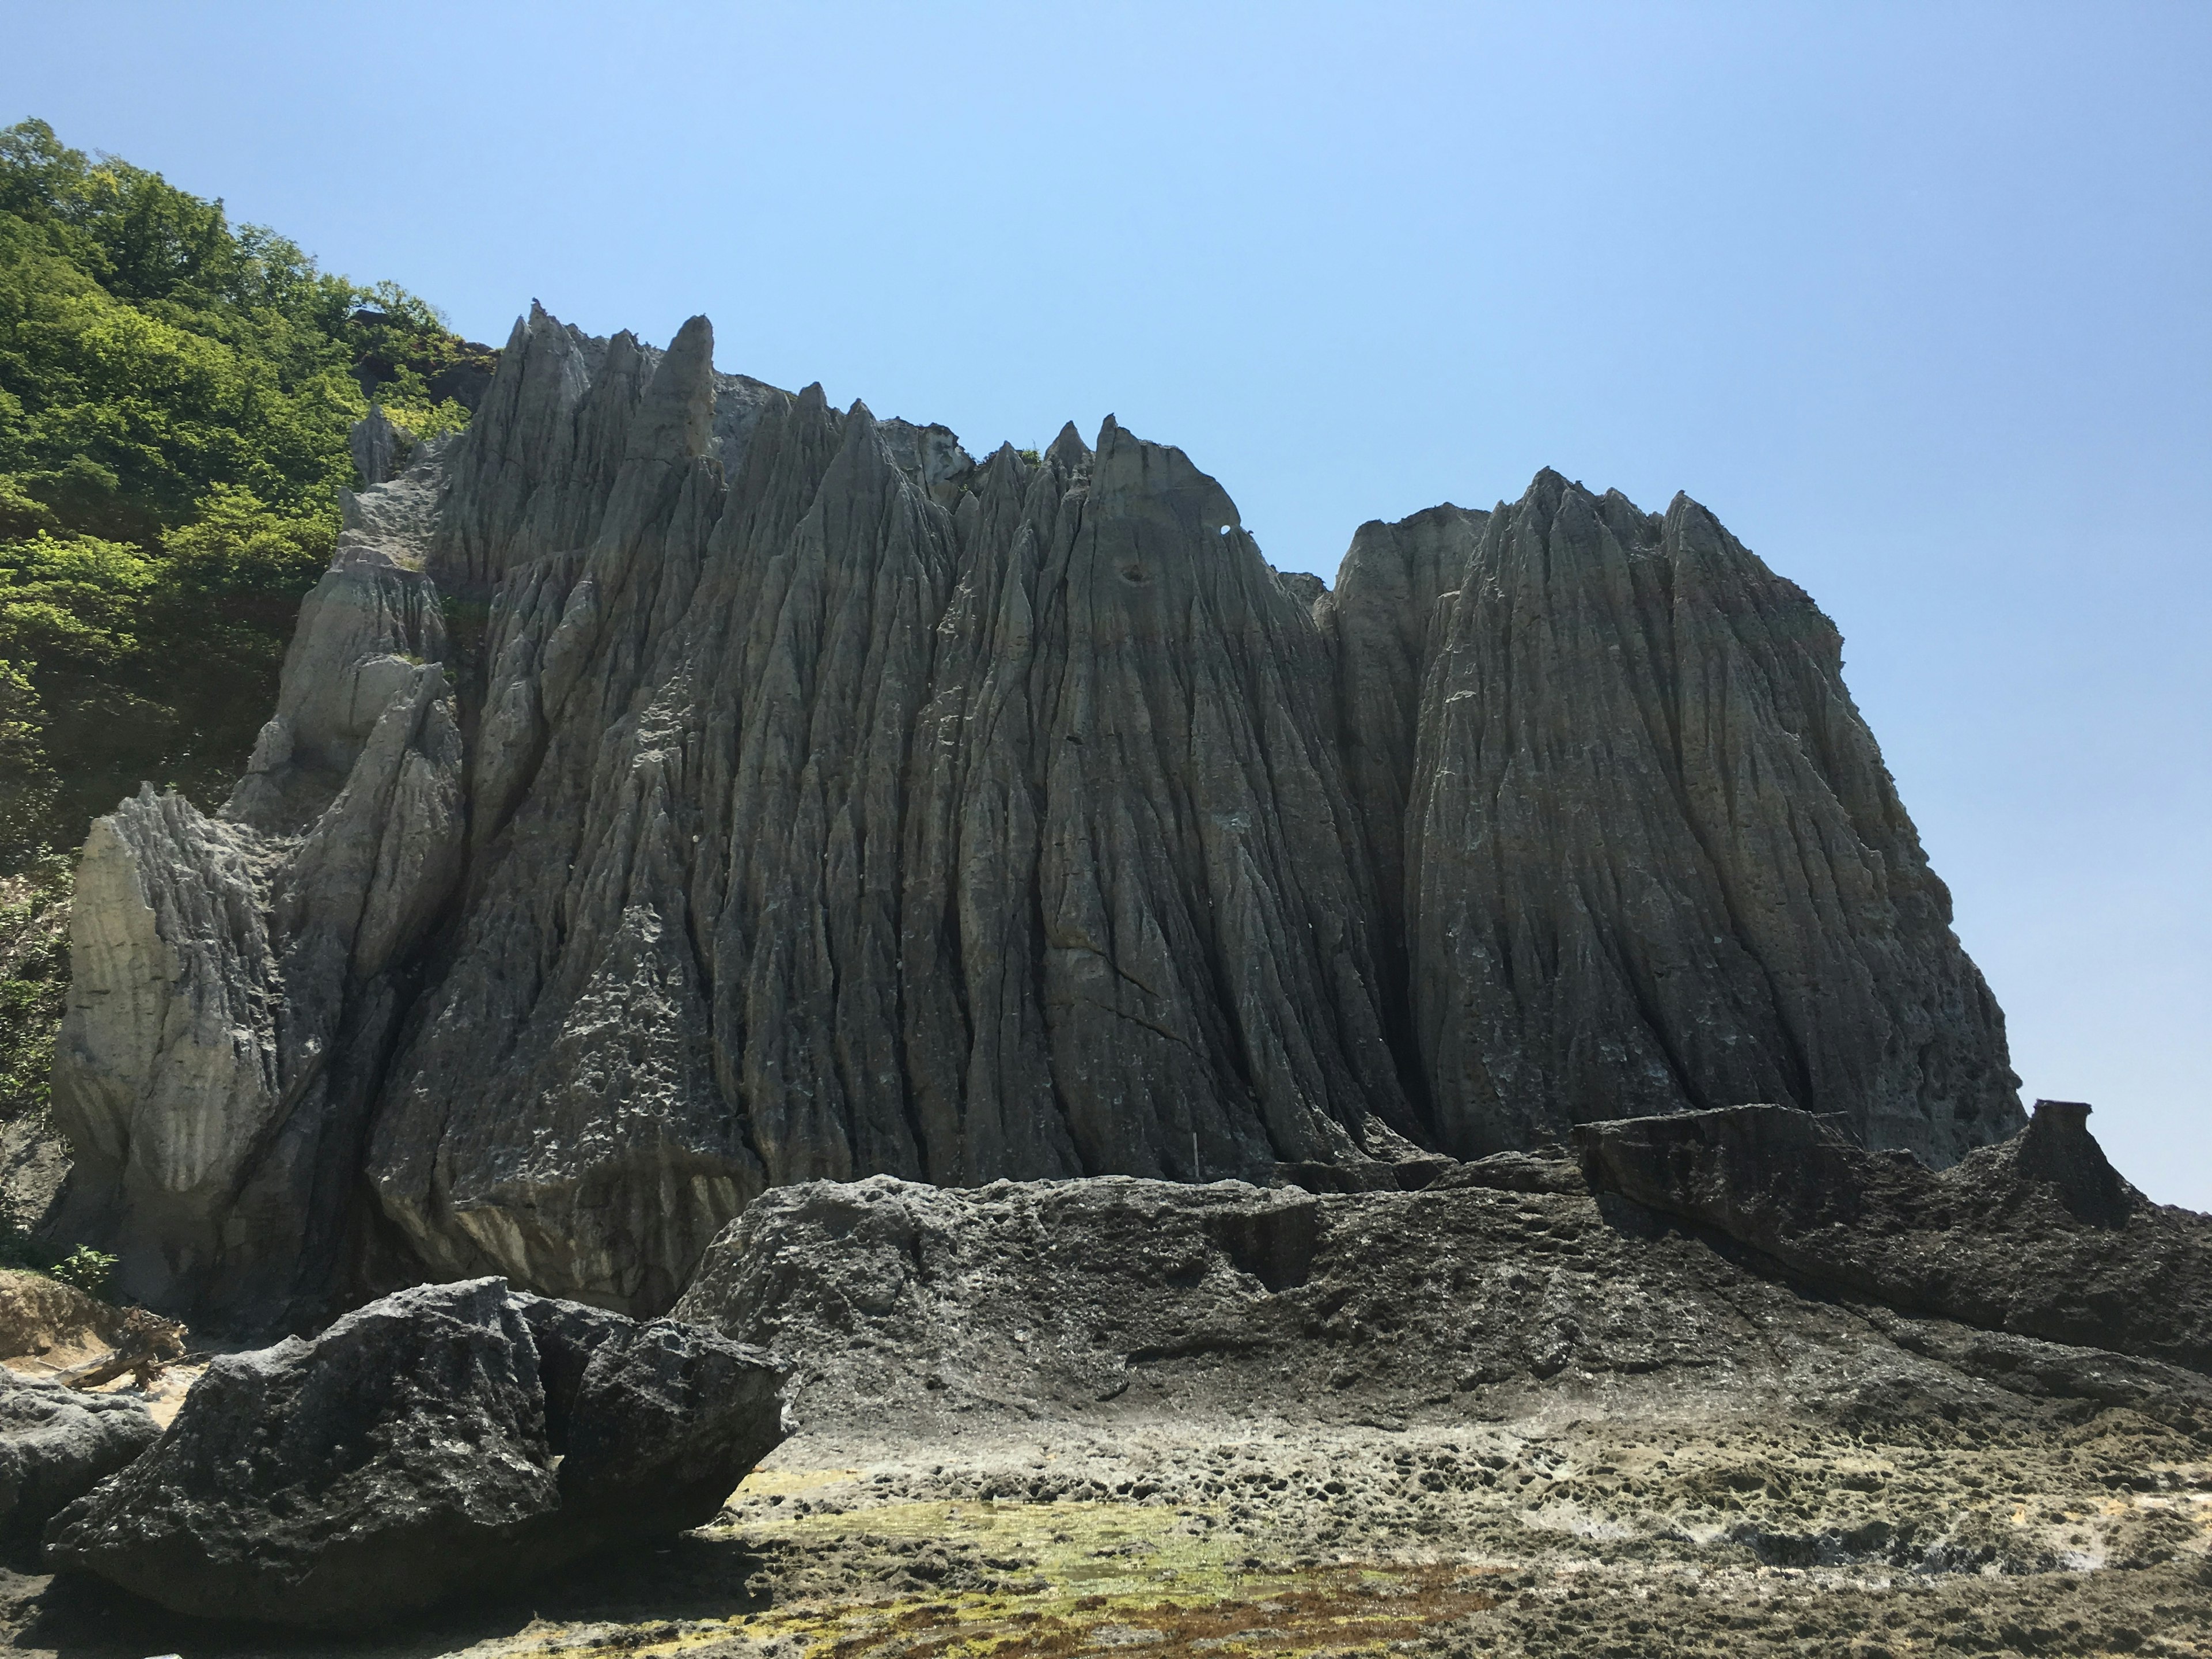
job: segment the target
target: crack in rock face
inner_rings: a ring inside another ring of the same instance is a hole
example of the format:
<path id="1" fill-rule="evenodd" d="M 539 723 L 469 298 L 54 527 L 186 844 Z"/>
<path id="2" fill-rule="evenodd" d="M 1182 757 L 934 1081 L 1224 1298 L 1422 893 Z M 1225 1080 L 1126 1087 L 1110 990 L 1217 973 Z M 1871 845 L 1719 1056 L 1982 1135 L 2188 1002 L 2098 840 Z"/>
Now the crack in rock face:
<path id="1" fill-rule="evenodd" d="M 414 1279 L 487 1274 L 637 1316 L 667 1308 L 722 1227 L 768 1188 L 878 1174 L 950 1185 L 1107 1174 L 1204 1182 L 1303 1164 L 1351 1172 L 1541 1148 L 1581 1122 L 1763 1100 L 1841 1116 L 1860 1140 L 1943 1166 L 2021 1125 L 1999 1011 L 1951 931 L 1949 903 L 1840 678 L 1840 638 L 1810 601 L 1683 497 L 1656 516 L 1545 472 L 1518 503 L 1362 527 L 1334 591 L 1269 567 L 1225 492 L 1180 452 L 1121 428 L 972 459 L 952 434 L 717 372 L 703 318 L 665 349 L 585 337 L 536 308 L 516 325 L 470 430 L 411 448 L 403 471 L 352 496 L 334 564 L 303 606 L 276 709 L 231 801 L 215 815 L 149 790 L 95 824 L 84 854 L 53 1102 L 80 1160 L 52 1226 L 115 1250 L 124 1293 L 204 1322 L 299 1323 Z"/>

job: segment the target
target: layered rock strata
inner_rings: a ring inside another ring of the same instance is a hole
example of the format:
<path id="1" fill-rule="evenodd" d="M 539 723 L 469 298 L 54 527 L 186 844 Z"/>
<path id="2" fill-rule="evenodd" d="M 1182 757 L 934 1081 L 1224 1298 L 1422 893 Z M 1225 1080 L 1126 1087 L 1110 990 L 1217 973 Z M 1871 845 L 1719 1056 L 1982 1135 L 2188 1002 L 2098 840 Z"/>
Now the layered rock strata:
<path id="1" fill-rule="evenodd" d="M 1268 567 L 1225 493 L 1182 454 L 1119 428 L 974 460 L 951 434 L 715 372 L 704 319 L 658 353 L 626 335 L 593 341 L 537 311 L 517 326 L 471 430 L 351 501 L 337 561 L 309 602 L 251 775 L 218 816 L 149 793 L 100 823 L 88 846 L 55 1105 L 82 1154 L 66 1225 L 123 1246 L 125 1288 L 159 1304 L 266 1316 L 414 1274 L 502 1273 L 553 1292 L 643 1312 L 667 1307 L 716 1232 L 766 1187 L 878 1172 L 949 1184 L 1111 1172 L 1187 1180 L 1534 1146 L 1585 1119 L 1766 1097 L 1848 1114 L 1870 1139 L 1944 1162 L 2017 1121 L 1997 1016 L 1838 678 L 1833 628 L 1686 501 L 1660 521 L 1545 475 L 1519 505 L 1364 528 L 1334 594 Z"/>

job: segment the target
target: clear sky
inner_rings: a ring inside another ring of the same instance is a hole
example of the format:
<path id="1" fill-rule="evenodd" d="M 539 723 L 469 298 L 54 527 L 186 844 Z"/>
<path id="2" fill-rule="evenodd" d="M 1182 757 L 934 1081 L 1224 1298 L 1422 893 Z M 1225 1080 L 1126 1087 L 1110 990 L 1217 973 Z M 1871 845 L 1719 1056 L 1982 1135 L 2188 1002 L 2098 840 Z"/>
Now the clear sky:
<path id="1" fill-rule="evenodd" d="M 865 4 L 11 6 L 0 58 L 0 120 L 40 114 L 76 146 L 113 151 L 292 235 L 337 270 L 402 281 L 494 344 L 532 297 L 585 329 L 663 340 L 693 311 L 714 319 L 721 367 L 956 428 L 975 452 L 1116 416 L 1220 477 L 1274 563 L 1328 576 L 1361 520 L 1516 496 L 1543 465 L 1656 508 L 1686 489 L 1839 622 L 1850 682 L 1957 902 L 1957 927 L 2004 1006 L 2026 1095 L 2084 1098 L 2121 1170 L 2156 1199 L 2212 1209 L 2212 4 L 1929 3 L 1346 6 Z"/>

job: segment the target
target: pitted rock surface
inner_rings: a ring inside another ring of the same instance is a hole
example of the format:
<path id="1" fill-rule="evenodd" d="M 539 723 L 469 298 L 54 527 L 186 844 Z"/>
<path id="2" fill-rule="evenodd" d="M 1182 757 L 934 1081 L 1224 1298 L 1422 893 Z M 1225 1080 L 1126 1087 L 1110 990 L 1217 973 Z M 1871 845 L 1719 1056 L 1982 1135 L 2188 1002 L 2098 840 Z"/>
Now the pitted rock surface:
<path id="1" fill-rule="evenodd" d="M 766 1194 L 718 1241 L 678 1307 L 679 1317 L 775 1350 L 793 1366 L 790 1409 L 799 1431 L 867 1438 L 885 1421 L 927 1436 L 978 1419 L 1110 1423 L 1131 1413 L 1266 1413 L 1317 1422 L 1523 1413 L 1545 1397 L 1595 1413 L 1809 1410 L 1848 1421 L 2009 1393 L 2098 1400 L 2212 1431 L 2212 1382 L 2172 1364 L 2008 1331 L 1970 1329 L 1976 1310 L 1850 1305 L 1802 1293 L 1759 1261 L 1739 1262 L 1641 1212 L 1614 1218 L 1591 1195 L 1440 1182 L 1415 1192 L 1317 1193 L 1227 1182 L 1201 1187 L 1114 1177 L 948 1190 L 878 1176 L 859 1183 L 805 1183 Z M 2000 1230 L 1987 1248 L 2017 1243 Z"/>
<path id="2" fill-rule="evenodd" d="M 46 1538 L 53 1565 L 94 1575 L 175 1612 L 210 1618 L 337 1627 L 391 1621 L 455 1595 L 527 1579 L 608 1543 L 679 1531 L 711 1518 L 745 1473 L 781 1438 L 778 1367 L 768 1355 L 666 1321 L 640 1326 L 621 1316 L 512 1293 L 499 1279 L 401 1291 L 349 1314 L 317 1337 L 216 1360 L 157 1446 L 53 1521 Z"/>
<path id="3" fill-rule="evenodd" d="M 1656 1211 L 1711 1227 L 1796 1271 L 1903 1310 L 2062 1343 L 2111 1350 L 2212 1373 L 2212 1218 L 2149 1201 L 2115 1171 L 2087 1127 L 2085 1103 L 2044 1101 L 2021 1134 L 1936 1173 L 1901 1153 L 1868 1153 L 1828 1121 L 1771 1104 L 1591 1125 L 1576 1133 L 1592 1189 L 1618 1194 Z"/>
<path id="4" fill-rule="evenodd" d="M 136 1459 L 158 1436 L 160 1430 L 141 1400 L 120 1395 L 82 1393 L 61 1382 L 26 1376 L 0 1367 L 0 1546 L 12 1550 L 34 1544 L 52 1515 Z"/>

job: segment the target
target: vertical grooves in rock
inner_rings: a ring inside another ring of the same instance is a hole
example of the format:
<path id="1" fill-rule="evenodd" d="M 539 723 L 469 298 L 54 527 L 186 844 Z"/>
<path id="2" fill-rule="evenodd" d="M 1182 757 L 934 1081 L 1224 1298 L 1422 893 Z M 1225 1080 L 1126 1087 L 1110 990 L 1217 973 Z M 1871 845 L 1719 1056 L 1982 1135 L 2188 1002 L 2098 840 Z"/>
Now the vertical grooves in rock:
<path id="1" fill-rule="evenodd" d="M 1409 951 L 1421 1049 L 1440 1133 L 1455 1150 L 1486 1151 L 1553 1137 L 1577 1121 L 1764 1098 L 1846 1115 L 1871 1145 L 1905 1147 L 1939 1164 L 2019 1126 L 1999 1013 L 1949 929 L 1949 907 L 1840 680 L 1840 639 L 1802 592 L 1773 574 L 1686 497 L 1657 521 L 1547 473 L 1486 526 L 1423 690 L 1408 847 Z"/>
<path id="2" fill-rule="evenodd" d="M 471 431 L 351 502 L 340 557 L 307 605 L 254 769 L 218 819 L 149 793 L 100 822 L 86 852 L 74 1003 L 56 1102 L 84 1153 L 70 1200 L 88 1231 L 121 1244 L 133 1294 L 249 1319 L 356 1293 L 385 1271 L 339 1260 L 368 1224 L 351 1194 L 434 1275 L 484 1273 L 637 1312 L 667 1307 L 715 1231 L 768 1184 L 884 1172 L 959 1185 L 1005 1176 L 1263 1175 L 1277 1160 L 1386 1161 L 1424 1143 L 1468 1153 L 1540 1143 L 1585 1119 L 1765 1097 L 1850 1115 L 1869 1139 L 1946 1162 L 2016 1121 L 1997 1011 L 1948 930 L 1948 906 L 1842 684 L 1833 628 L 1691 502 L 1655 517 L 1545 473 L 1517 504 L 1362 526 L 1334 594 L 1268 568 L 1224 490 L 1180 453 L 1105 422 L 1094 453 L 1070 427 L 1034 462 L 1007 447 L 977 463 L 951 434 L 715 372 L 703 318 L 657 353 L 627 335 L 592 341 L 536 309 L 517 325 Z"/>

